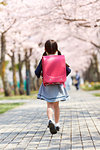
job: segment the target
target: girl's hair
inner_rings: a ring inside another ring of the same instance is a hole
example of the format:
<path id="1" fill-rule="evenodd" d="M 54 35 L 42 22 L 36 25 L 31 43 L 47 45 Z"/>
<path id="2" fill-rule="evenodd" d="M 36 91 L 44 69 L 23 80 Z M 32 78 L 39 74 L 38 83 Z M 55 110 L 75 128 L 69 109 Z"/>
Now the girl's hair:
<path id="1" fill-rule="evenodd" d="M 61 52 L 58 50 L 58 46 L 57 43 L 53 40 L 48 40 L 47 42 L 46 40 L 45 47 L 45 53 L 44 51 L 43 56 L 47 56 L 47 52 L 49 54 L 55 54 L 57 50 L 59 56 L 60 54 L 61 56 Z M 70 67 L 68 66 L 70 65 L 66 64 L 67 67 Z"/>
<path id="2" fill-rule="evenodd" d="M 46 41 L 46 43 L 45 43 L 45 52 L 43 53 L 43 56 L 46 56 L 47 55 L 47 53 L 49 54 L 55 54 L 57 50 L 58 51 L 58 55 L 61 55 L 61 52 L 58 50 L 58 46 L 57 43 L 54 40 L 48 40 L 48 41 Z M 46 53 L 46 52 L 48 52 Z"/>

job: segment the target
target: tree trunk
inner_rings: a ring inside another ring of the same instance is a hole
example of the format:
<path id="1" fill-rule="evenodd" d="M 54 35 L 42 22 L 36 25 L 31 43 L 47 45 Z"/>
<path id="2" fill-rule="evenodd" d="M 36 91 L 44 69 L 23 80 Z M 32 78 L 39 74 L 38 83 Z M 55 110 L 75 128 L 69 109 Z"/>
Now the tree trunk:
<path id="1" fill-rule="evenodd" d="M 40 79 L 36 77 L 35 78 L 35 89 L 38 90 L 40 86 Z M 34 68 L 36 69 L 38 64 L 38 60 L 36 59 L 35 58 L 35 63 Z"/>
<path id="2" fill-rule="evenodd" d="M 99 68 L 99 64 L 97 54 L 93 54 L 93 55 L 90 66 L 89 67 L 86 72 L 85 71 L 83 75 L 84 79 L 84 80 L 88 80 L 90 82 L 95 81 L 93 82 L 97 82 L 100 81 L 100 75 Z"/>
<path id="3" fill-rule="evenodd" d="M 33 79 L 31 72 L 31 69 L 30 72 L 30 90 L 33 91 L 34 90 Z"/>
<path id="4" fill-rule="evenodd" d="M 36 91 L 37 90 L 36 83 L 36 76 L 34 76 L 33 79 L 33 90 Z"/>
<path id="5" fill-rule="evenodd" d="M 97 81 L 100 81 L 100 77 L 99 66 L 98 55 L 94 55 L 95 63 L 97 75 Z"/>
<path id="6" fill-rule="evenodd" d="M 12 52 L 13 54 L 11 58 L 12 58 L 12 65 L 13 75 L 13 79 L 14 91 L 14 95 L 17 95 L 18 94 L 17 81 L 16 76 L 16 72 L 15 59 L 14 52 Z"/>
<path id="7" fill-rule="evenodd" d="M 1 36 L 1 76 L 3 85 L 4 93 L 5 96 L 10 96 L 11 94 L 11 90 L 9 86 L 9 84 L 7 84 L 7 80 L 5 76 L 5 61 L 6 47 L 6 42 L 4 33 L 2 33 Z"/>
<path id="8" fill-rule="evenodd" d="M 20 95 L 23 95 L 24 94 L 24 90 L 23 79 L 21 69 L 22 71 L 22 66 L 23 62 L 21 60 L 21 55 L 19 53 L 18 57 L 19 63 L 18 71 L 19 69 L 19 74 L 20 86 L 19 91 Z"/>
<path id="9" fill-rule="evenodd" d="M 26 73 L 26 94 L 29 95 L 30 95 L 30 62 L 27 52 L 25 52 L 25 59 Z"/>

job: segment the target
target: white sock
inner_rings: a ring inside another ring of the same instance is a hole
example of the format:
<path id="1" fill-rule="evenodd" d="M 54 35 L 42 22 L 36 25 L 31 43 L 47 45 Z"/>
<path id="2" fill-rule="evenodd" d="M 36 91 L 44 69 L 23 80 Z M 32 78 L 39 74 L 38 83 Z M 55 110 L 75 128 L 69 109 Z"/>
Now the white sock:
<path id="1" fill-rule="evenodd" d="M 56 128 L 58 125 L 60 128 L 60 124 L 59 123 L 55 123 Z"/>
<path id="2" fill-rule="evenodd" d="M 51 119 L 49 119 L 48 122 L 51 120 L 53 123 L 54 124 L 56 123 Z"/>

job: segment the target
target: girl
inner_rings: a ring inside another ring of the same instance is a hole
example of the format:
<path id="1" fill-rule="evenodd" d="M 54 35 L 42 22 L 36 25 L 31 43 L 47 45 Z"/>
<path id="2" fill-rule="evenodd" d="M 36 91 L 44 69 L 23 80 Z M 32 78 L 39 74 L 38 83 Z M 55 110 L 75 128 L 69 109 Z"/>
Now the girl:
<path id="1" fill-rule="evenodd" d="M 63 85 L 62 84 L 58 85 L 52 85 L 44 86 L 42 82 L 40 89 L 39 88 L 39 92 L 37 98 L 40 99 L 47 101 L 47 110 L 48 122 L 48 126 L 50 130 L 51 134 L 56 134 L 60 129 L 59 120 L 60 112 L 59 105 L 59 101 L 63 101 L 67 100 L 68 96 L 67 92 Z M 48 40 L 45 44 L 45 53 L 44 51 L 43 56 L 52 55 L 61 55 L 61 53 L 58 49 L 58 47 L 57 43 L 53 40 Z M 38 66 L 35 71 L 36 76 L 39 78 L 42 73 L 42 60 L 41 60 Z M 71 71 L 68 65 L 66 65 L 66 74 L 68 75 Z M 54 115 L 55 123 L 53 120 L 53 113 L 54 111 Z"/>

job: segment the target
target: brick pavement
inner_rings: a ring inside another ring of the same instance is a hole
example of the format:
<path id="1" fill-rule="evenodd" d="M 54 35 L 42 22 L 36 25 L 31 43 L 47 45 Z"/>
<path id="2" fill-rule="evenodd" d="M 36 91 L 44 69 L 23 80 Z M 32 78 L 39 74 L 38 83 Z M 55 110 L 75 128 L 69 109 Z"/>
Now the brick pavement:
<path id="1" fill-rule="evenodd" d="M 46 106 L 46 102 L 38 100 L 37 100 L 30 101 L 25 104 L 26 105 L 20 106 L 1 115 L 0 116 L 0 150 L 36 150 L 34 149 L 43 150 L 96 150 L 100 150 L 100 98 L 92 96 L 92 94 L 88 92 L 79 91 L 75 91 L 75 89 L 70 91 L 70 100 L 65 102 L 60 102 L 60 112 L 61 110 L 60 119 L 61 128 L 60 131 L 55 135 L 51 135 L 47 126 Z"/>

